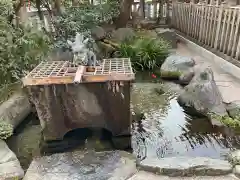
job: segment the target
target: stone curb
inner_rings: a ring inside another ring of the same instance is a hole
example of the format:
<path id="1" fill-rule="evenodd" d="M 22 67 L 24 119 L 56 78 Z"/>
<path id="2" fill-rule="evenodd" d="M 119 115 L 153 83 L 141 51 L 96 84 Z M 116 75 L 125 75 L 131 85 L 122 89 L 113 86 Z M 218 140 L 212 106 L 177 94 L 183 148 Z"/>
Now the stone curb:
<path id="1" fill-rule="evenodd" d="M 137 167 L 141 170 L 142 170 L 154 173 L 159 174 L 165 175 L 173 177 L 182 176 L 215 176 L 226 175 L 232 173 L 232 168 L 231 164 L 226 161 L 222 160 L 214 159 L 203 157 L 188 157 L 180 156 L 178 157 L 173 157 L 158 159 L 147 159 L 137 163 Z"/>

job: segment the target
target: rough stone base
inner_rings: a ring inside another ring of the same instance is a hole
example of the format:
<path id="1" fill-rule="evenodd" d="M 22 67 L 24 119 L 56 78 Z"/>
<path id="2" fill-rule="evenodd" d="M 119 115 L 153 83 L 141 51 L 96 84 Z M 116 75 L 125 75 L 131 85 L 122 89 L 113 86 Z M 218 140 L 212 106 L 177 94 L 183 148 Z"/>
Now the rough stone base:
<path id="1" fill-rule="evenodd" d="M 169 157 L 171 158 L 153 159 L 149 158 L 142 161 L 138 164 L 139 168 L 146 171 L 163 174 L 163 175 L 174 176 L 217 176 L 229 174 L 231 173 L 232 169 L 231 165 L 226 161 L 221 160 L 202 157 Z"/>
<path id="2" fill-rule="evenodd" d="M 111 151 L 99 152 L 97 153 L 93 151 L 88 152 L 80 151 L 74 151 L 76 152 L 71 152 L 51 155 L 34 159 L 29 168 L 23 180 L 87 180 L 124 180 L 129 178 L 136 173 L 136 169 L 135 160 L 132 155 L 126 152 L 120 151 Z"/>

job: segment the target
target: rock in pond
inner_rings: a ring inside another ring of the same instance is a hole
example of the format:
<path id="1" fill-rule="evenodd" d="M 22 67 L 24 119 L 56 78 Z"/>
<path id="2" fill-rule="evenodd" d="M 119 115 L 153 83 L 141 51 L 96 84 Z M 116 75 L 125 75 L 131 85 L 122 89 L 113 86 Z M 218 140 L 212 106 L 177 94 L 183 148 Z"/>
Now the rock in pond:
<path id="1" fill-rule="evenodd" d="M 30 113 L 32 109 L 27 96 L 23 94 L 19 93 L 16 93 L 6 101 L 1 104 L 0 107 L 0 124 L 2 120 L 9 124 L 13 126 L 13 128 L 16 128 Z"/>
<path id="2" fill-rule="evenodd" d="M 103 180 L 124 180 L 130 178 L 137 171 L 135 163 L 135 158 L 130 154 L 126 152 L 122 151 L 109 151 L 101 152 L 87 151 L 89 152 L 81 151 L 75 151 L 71 152 L 56 154 L 49 156 L 40 157 L 33 160 L 23 180 L 50 180 L 57 179 L 72 180 L 76 179 L 81 180 L 88 180 L 92 179 Z"/>
<path id="3" fill-rule="evenodd" d="M 19 179 L 23 178 L 24 174 L 24 172 L 20 165 L 20 164 L 15 154 L 10 150 L 5 142 L 6 141 L 0 140 L 0 179 L 3 180 L 15 179 Z"/>
<path id="4" fill-rule="evenodd" d="M 240 150 L 236 150 L 234 151 L 230 153 L 229 153 L 228 157 L 228 161 L 234 166 L 236 165 L 240 165 Z"/>
<path id="5" fill-rule="evenodd" d="M 228 104 L 226 104 L 226 108 L 230 117 L 232 117 L 234 119 L 239 119 L 240 121 L 240 101 L 238 100 L 239 101 L 234 101 Z"/>
<path id="6" fill-rule="evenodd" d="M 177 55 L 170 55 L 164 62 L 161 67 L 160 72 L 160 74 L 162 78 L 171 79 L 176 79 L 178 80 L 180 76 L 184 73 L 189 71 L 195 65 L 195 61 L 190 57 L 181 56 Z"/>
<path id="7" fill-rule="evenodd" d="M 191 109 L 203 115 L 208 116 L 209 114 L 213 114 L 223 117 L 221 116 L 226 116 L 228 115 L 220 92 L 214 80 L 213 71 L 208 67 L 204 68 L 199 68 L 195 70 L 195 75 L 191 81 L 188 85 L 184 87 L 184 91 L 179 95 L 178 100 L 179 104 L 185 108 L 186 109 Z"/>
<path id="8" fill-rule="evenodd" d="M 142 170 L 157 173 L 174 177 L 175 176 L 196 176 L 194 175 L 201 176 L 214 176 L 230 174 L 232 170 L 231 164 L 230 164 L 226 161 L 222 160 L 214 159 L 203 157 L 190 157 L 181 156 L 177 157 L 171 157 L 159 159 L 153 158 L 155 159 L 148 158 L 142 161 L 138 164 L 138 167 Z"/>

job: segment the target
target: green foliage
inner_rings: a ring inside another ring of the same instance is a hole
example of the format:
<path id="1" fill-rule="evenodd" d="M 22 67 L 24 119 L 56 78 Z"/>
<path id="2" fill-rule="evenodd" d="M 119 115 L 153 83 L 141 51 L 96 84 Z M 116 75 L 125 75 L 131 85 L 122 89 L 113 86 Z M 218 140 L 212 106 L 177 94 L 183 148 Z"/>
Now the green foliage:
<path id="1" fill-rule="evenodd" d="M 13 131 L 13 126 L 9 124 L 8 125 L 5 121 L 4 123 L 4 120 L 0 120 L 0 139 L 3 140 L 4 140 L 10 137 L 11 135 L 12 137 Z"/>
<path id="2" fill-rule="evenodd" d="M 0 93 L 1 95 L 5 93 L 5 91 L 11 94 L 12 88 L 12 82 L 13 84 L 21 79 L 29 70 L 32 70 L 39 61 L 44 60 L 45 55 L 48 53 L 51 42 L 47 35 L 40 31 L 33 28 L 27 27 L 17 27 L 10 23 L 8 20 L 9 15 L 12 13 L 12 6 L 11 1 L 5 0 L 1 0 L 0 3 L 0 63 Z M 2 100 L 10 94 L 1 97 Z"/>
<path id="3" fill-rule="evenodd" d="M 18 80 L 30 70 L 35 67 L 35 65 L 39 63 L 39 61 L 43 60 L 46 54 L 49 50 L 49 46 L 51 43 L 50 39 L 44 33 L 34 29 L 26 28 L 16 28 L 11 25 L 6 21 L 1 21 L 0 24 L 0 63 L 1 61 L 0 68 L 0 72 L 1 76 L 0 80 L 0 84 L 6 84 L 14 82 Z"/>
<path id="4" fill-rule="evenodd" d="M 132 63 L 135 70 L 152 70 L 158 68 L 156 67 L 160 67 L 169 53 L 169 46 L 167 42 L 163 40 L 158 38 L 159 39 L 148 37 L 137 37 L 132 40 L 129 40 L 121 44 L 119 50 L 120 57 L 127 57 L 131 58 Z"/>
<path id="5" fill-rule="evenodd" d="M 67 39 L 71 39 L 76 36 L 76 32 L 86 33 L 84 34 L 87 38 L 90 34 L 90 29 L 104 22 L 108 22 L 112 20 L 112 18 L 118 15 L 118 2 L 113 0 L 103 4 L 93 5 L 90 4 L 84 5 L 77 7 L 73 7 L 71 6 L 66 8 L 64 13 L 60 16 L 56 17 L 54 21 L 54 26 L 56 30 L 56 36 L 58 43 L 58 47 L 64 46 Z"/>

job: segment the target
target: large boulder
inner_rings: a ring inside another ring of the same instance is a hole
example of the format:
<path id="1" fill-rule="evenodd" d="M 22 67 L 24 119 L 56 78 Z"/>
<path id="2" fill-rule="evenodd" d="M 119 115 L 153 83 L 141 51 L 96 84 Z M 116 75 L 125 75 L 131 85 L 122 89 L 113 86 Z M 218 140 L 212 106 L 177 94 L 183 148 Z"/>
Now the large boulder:
<path id="1" fill-rule="evenodd" d="M 154 31 L 156 31 L 159 37 L 167 41 L 172 48 L 177 48 L 177 37 L 175 31 L 171 29 L 167 28 L 163 29 L 165 28 L 158 28 Z"/>
<path id="2" fill-rule="evenodd" d="M 29 102 L 28 98 L 25 94 L 21 93 L 16 93 L 6 101 L 1 104 L 0 107 L 0 125 L 2 120 L 5 123 L 9 124 L 14 128 L 16 128 L 30 113 L 32 109 L 32 108 Z"/>
<path id="3" fill-rule="evenodd" d="M 20 165 L 20 164 L 15 154 L 10 150 L 5 142 L 6 141 L 0 140 L 0 179 L 3 180 L 15 179 L 19 179 L 23 178 L 24 174 L 24 172 Z"/>
<path id="4" fill-rule="evenodd" d="M 24 180 L 40 180 L 58 179 L 71 180 L 75 179 L 82 180 L 92 179 L 103 180 L 121 180 L 130 178 L 130 177 L 137 172 L 135 158 L 130 154 L 126 152 L 120 151 L 107 151 L 103 152 L 85 151 L 76 151 L 72 152 L 69 152 L 36 158 L 34 159 L 26 173 Z"/>
<path id="5" fill-rule="evenodd" d="M 130 28 L 120 28 L 118 29 L 112 33 L 112 40 L 116 42 L 122 42 L 129 39 L 133 38 L 135 35 L 134 30 Z"/>
<path id="6" fill-rule="evenodd" d="M 100 40 L 105 38 L 106 37 L 106 33 L 104 29 L 102 27 L 98 26 L 95 27 L 91 29 L 91 33 L 92 37 L 96 40 Z"/>
<path id="7" fill-rule="evenodd" d="M 193 59 L 190 57 L 181 56 L 177 55 L 170 55 L 164 62 L 161 67 L 160 72 L 160 74 L 162 78 L 173 79 L 179 79 L 181 75 L 186 74 L 184 73 L 189 72 L 192 67 L 194 67 L 195 63 L 194 59 Z"/>
<path id="8" fill-rule="evenodd" d="M 226 116 L 228 115 L 219 90 L 214 80 L 213 72 L 210 67 L 200 68 L 200 67 L 195 69 L 195 75 L 189 84 L 189 85 L 185 86 L 184 91 L 179 95 L 178 100 L 179 104 L 188 109 L 191 109 L 204 115 L 208 115 L 212 114 L 220 116 Z"/>

